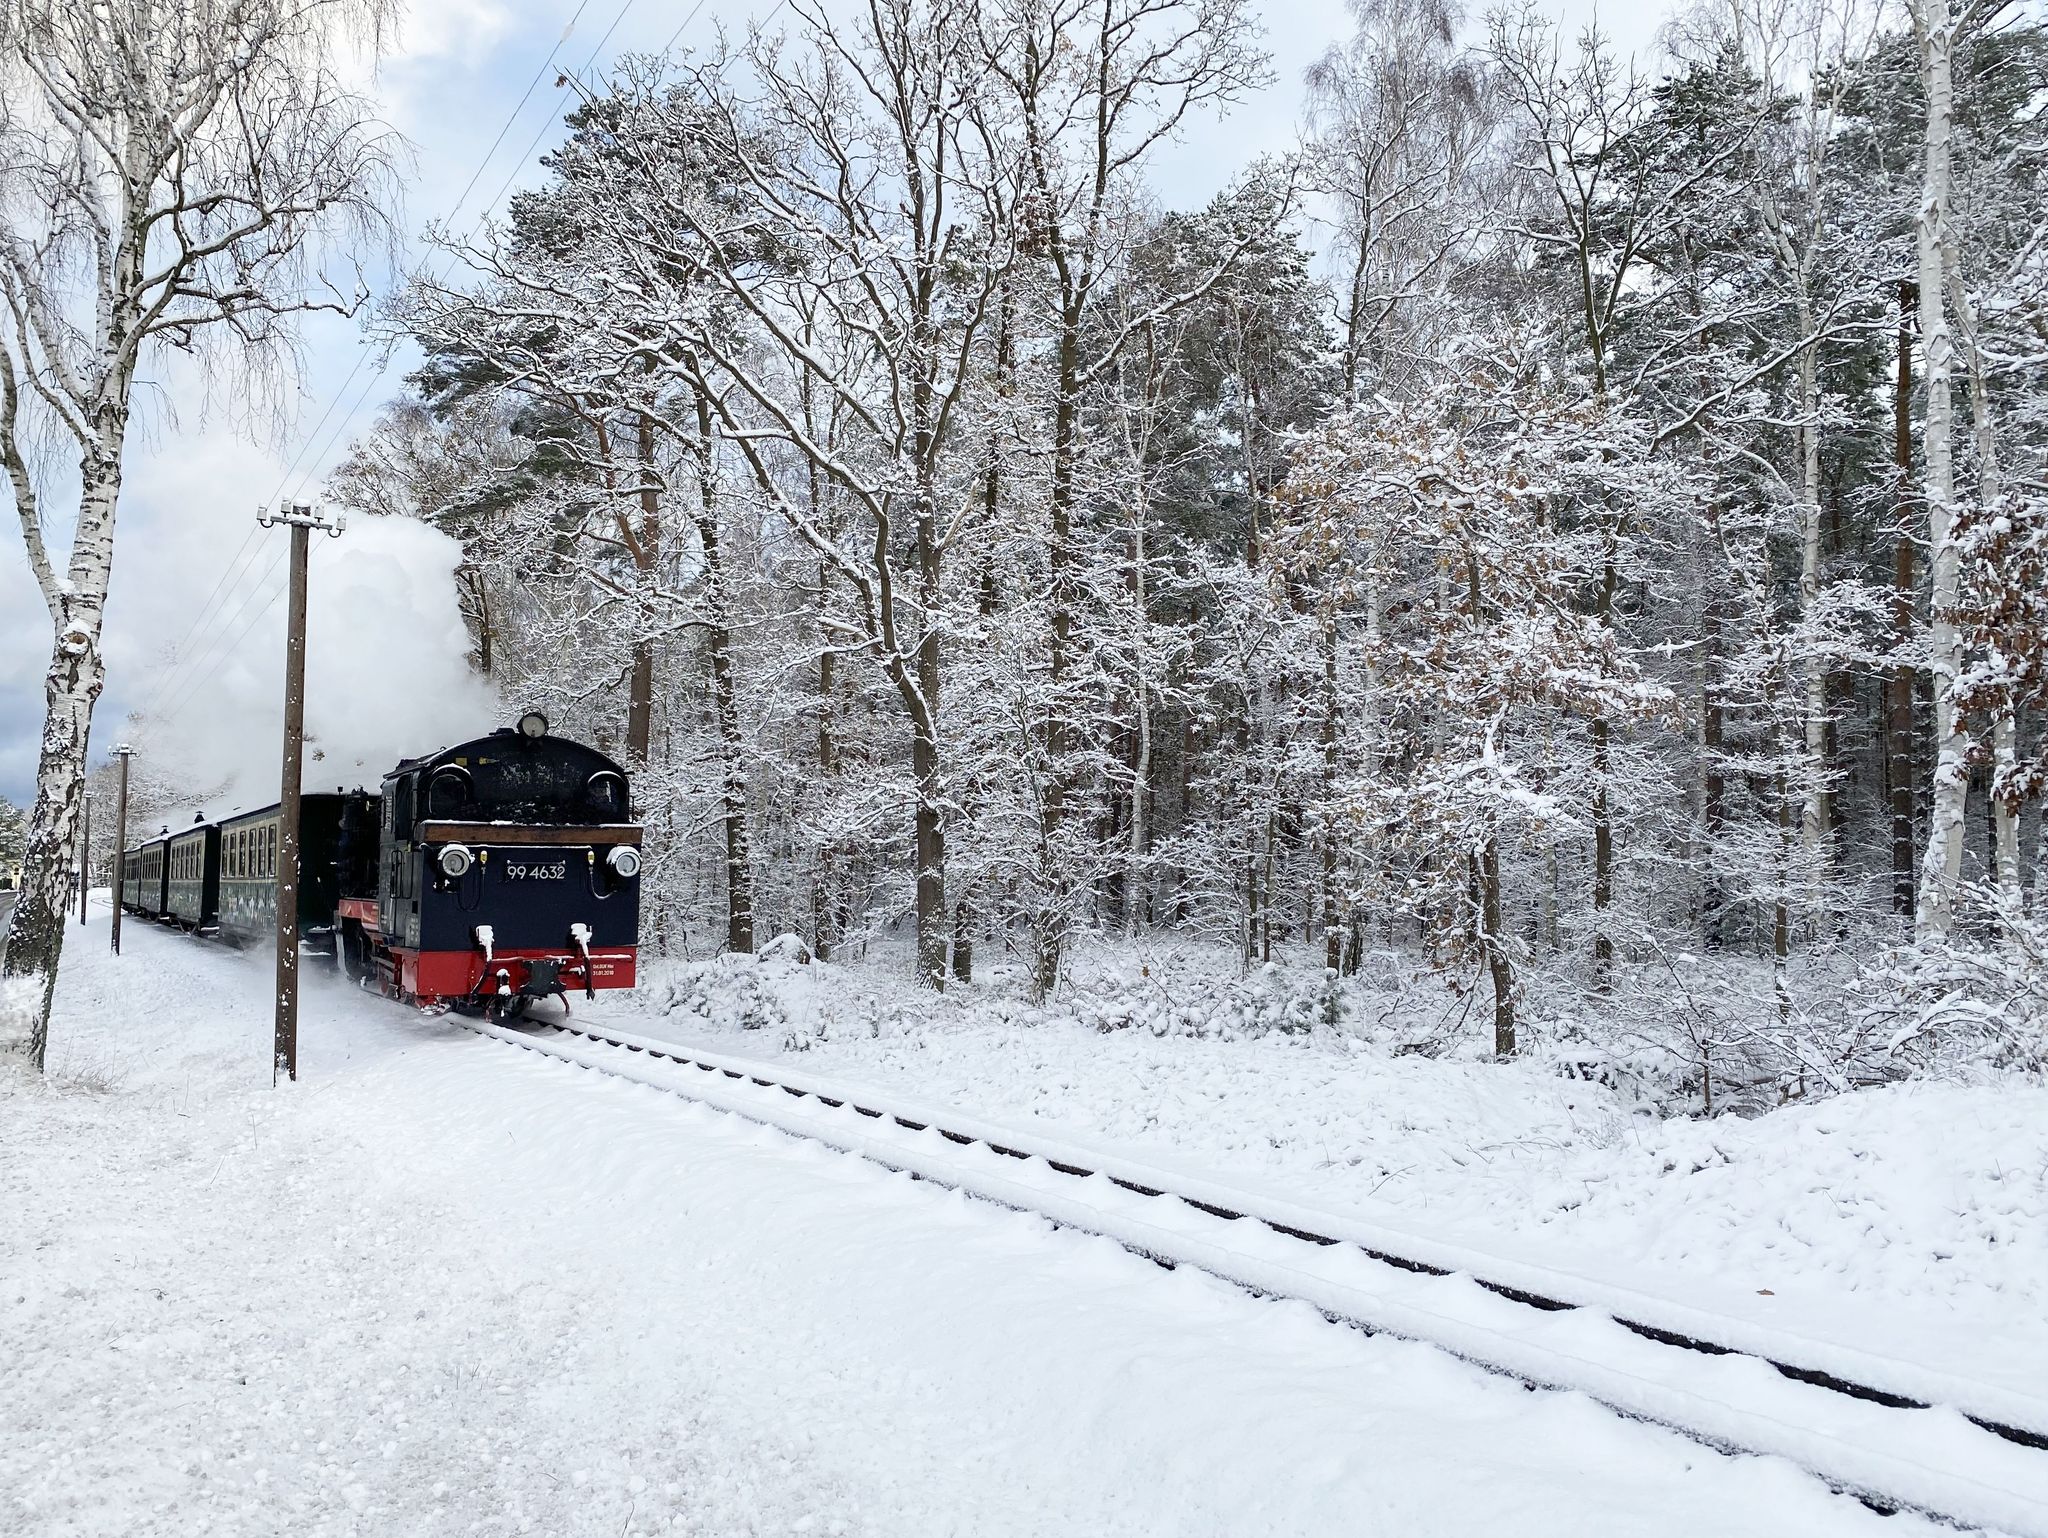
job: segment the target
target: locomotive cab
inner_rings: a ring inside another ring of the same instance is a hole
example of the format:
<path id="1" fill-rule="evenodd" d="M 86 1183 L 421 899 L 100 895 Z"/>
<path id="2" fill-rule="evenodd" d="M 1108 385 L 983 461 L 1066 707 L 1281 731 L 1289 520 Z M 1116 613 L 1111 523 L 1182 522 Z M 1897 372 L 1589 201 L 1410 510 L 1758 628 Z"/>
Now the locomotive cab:
<path id="1" fill-rule="evenodd" d="M 343 957 L 351 973 L 367 981 L 374 966 L 386 990 L 419 1000 L 516 1016 L 535 999 L 633 985 L 636 973 L 641 829 L 632 820 L 628 781 L 620 765 L 591 747 L 548 733 L 546 720 L 533 713 L 519 724 L 399 765 L 384 779 L 381 797 L 341 832 Z M 374 872 L 364 856 L 377 849 Z"/>

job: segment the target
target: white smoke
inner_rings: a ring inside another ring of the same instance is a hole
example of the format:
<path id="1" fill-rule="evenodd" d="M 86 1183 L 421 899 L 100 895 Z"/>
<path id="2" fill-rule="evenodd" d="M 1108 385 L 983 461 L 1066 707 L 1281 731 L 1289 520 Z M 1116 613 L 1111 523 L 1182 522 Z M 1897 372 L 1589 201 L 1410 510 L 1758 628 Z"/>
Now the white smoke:
<path id="1" fill-rule="evenodd" d="M 451 537 L 409 518 L 353 518 L 339 539 L 313 533 L 309 581 L 303 790 L 322 791 L 375 786 L 394 763 L 488 731 L 503 715 L 493 691 L 467 665 L 468 638 L 458 610 L 454 576 L 461 550 Z M 154 782 L 182 789 L 190 801 L 170 806 L 174 823 L 270 803 L 277 798 L 281 759 L 283 652 L 287 602 L 281 596 L 206 682 L 180 699 L 176 693 L 140 724 Z M 279 527 L 263 535 L 281 548 L 290 535 Z M 269 587 L 282 588 L 286 569 L 281 564 Z"/>

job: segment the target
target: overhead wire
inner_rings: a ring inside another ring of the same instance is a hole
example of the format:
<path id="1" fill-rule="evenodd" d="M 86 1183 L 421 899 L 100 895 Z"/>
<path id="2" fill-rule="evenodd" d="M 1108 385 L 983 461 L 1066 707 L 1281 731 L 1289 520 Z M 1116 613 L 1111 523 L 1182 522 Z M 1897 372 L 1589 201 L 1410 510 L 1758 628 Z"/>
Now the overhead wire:
<path id="1" fill-rule="evenodd" d="M 231 616 L 221 623 L 214 637 L 172 663 L 138 714 L 144 731 L 151 717 L 181 710 L 219 669 L 284 592 L 281 584 L 237 631 L 233 627 L 282 562 L 280 550 Z M 265 507 L 278 500 L 303 461 L 309 467 L 293 488 L 296 496 L 359 411 L 390 366 L 393 349 L 364 348 L 284 470 Z M 226 614 L 232 593 L 260 559 L 260 525 L 252 527 L 172 651 L 179 653 L 214 613 Z M 448 215 L 451 220 L 460 212 L 591 1 L 581 0 L 463 187 Z M 510 188 L 555 120 L 549 113 L 489 202 L 480 210 L 471 234 L 476 233 Z M 374 352 L 382 352 L 374 372 L 309 463 L 305 456 Z M 586 72 L 637 1 L 624 0 L 582 66 Z M 698 0 L 683 25 L 700 11 L 705 0 Z"/>

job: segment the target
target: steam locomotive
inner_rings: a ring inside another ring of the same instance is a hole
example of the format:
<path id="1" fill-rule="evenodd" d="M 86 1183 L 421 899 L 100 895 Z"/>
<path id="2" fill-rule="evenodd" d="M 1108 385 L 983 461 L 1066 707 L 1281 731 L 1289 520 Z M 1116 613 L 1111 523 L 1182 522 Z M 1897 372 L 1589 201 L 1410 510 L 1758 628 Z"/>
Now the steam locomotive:
<path id="1" fill-rule="evenodd" d="M 627 777 L 617 763 L 588 746 L 551 735 L 545 716 L 531 711 L 513 727 L 397 764 L 376 794 L 364 791 L 301 795 L 299 913 L 302 945 L 333 960 L 350 979 L 402 1001 L 515 1019 L 538 1000 L 633 986 L 636 979 L 641 829 L 633 821 Z M 240 944 L 263 943 L 275 934 L 280 809 L 275 805 L 159 836 L 123 851 L 121 899 L 125 911 Z"/>

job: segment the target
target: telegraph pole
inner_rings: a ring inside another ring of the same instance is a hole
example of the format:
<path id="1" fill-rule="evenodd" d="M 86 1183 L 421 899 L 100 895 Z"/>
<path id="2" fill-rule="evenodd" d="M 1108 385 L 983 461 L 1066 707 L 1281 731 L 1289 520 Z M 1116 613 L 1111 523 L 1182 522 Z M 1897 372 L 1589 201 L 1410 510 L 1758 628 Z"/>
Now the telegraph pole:
<path id="1" fill-rule="evenodd" d="M 117 801 L 117 838 L 115 846 L 115 870 L 113 882 L 113 905 L 110 930 L 112 952 L 118 956 L 120 949 L 120 938 L 126 871 L 125 861 L 129 768 L 129 760 L 135 750 L 130 745 L 124 743 L 115 745 L 112 751 L 119 762 Z"/>
<path id="2" fill-rule="evenodd" d="M 290 528 L 291 556 L 284 690 L 284 719 L 276 893 L 276 1002 L 273 1044 L 273 1086 L 280 1075 L 297 1080 L 297 991 L 299 948 L 298 899 L 300 880 L 300 830 L 308 557 L 310 532 L 316 528 L 338 538 L 344 524 L 321 518 L 308 503 L 283 505 L 275 516 L 259 512 L 258 523 L 267 529 L 282 524 Z"/>
<path id="3" fill-rule="evenodd" d="M 79 921 L 83 927 L 88 921 L 87 898 L 90 881 L 89 865 L 91 849 L 91 815 L 92 793 L 88 789 L 84 794 L 79 868 L 80 874 L 79 905 Z"/>

